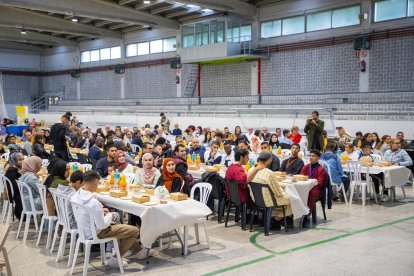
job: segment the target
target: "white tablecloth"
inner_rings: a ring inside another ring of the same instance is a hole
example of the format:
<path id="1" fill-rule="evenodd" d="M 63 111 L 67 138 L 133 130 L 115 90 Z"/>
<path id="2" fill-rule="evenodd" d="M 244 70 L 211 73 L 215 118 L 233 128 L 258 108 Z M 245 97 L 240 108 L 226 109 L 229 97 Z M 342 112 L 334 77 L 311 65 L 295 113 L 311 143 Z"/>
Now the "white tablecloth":
<path id="1" fill-rule="evenodd" d="M 97 199 L 102 203 L 106 205 L 141 217 L 142 224 L 140 231 L 140 237 L 142 245 L 146 248 L 150 248 L 157 238 L 164 233 L 179 228 L 180 226 L 191 225 L 201 220 L 206 216 L 210 214 L 211 210 L 205 205 L 197 201 L 190 199 L 176 202 L 170 201 L 166 204 L 158 204 L 154 206 L 147 206 L 135 203 L 130 200 L 128 200 L 111 197 L 107 195 L 96 194 Z M 150 201 L 157 201 L 156 197 L 152 197 Z"/>
<path id="2" fill-rule="evenodd" d="M 279 185 L 285 189 L 288 194 L 291 204 L 293 214 L 295 218 L 299 218 L 305 215 L 309 214 L 309 209 L 307 203 L 309 192 L 313 187 L 317 185 L 317 182 L 314 178 L 309 180 L 290 183 L 279 182 Z"/>
<path id="3" fill-rule="evenodd" d="M 199 169 L 201 170 L 188 170 L 188 173 L 192 175 L 194 179 L 201 179 L 202 175 L 205 171 L 204 169 Z M 219 172 L 219 175 L 224 178 L 225 176 L 225 171 L 224 173 L 221 169 Z"/>
<path id="4" fill-rule="evenodd" d="M 371 174 L 375 174 L 384 173 L 384 185 L 387 189 L 388 188 L 395 186 L 402 186 L 409 182 L 412 172 L 407 168 L 403 166 L 391 166 L 385 167 L 375 166 L 371 166 L 373 167 L 369 167 L 369 173 Z M 362 166 L 361 170 L 362 174 L 367 172 L 367 168 Z M 342 167 L 345 172 L 350 172 L 347 165 Z"/>

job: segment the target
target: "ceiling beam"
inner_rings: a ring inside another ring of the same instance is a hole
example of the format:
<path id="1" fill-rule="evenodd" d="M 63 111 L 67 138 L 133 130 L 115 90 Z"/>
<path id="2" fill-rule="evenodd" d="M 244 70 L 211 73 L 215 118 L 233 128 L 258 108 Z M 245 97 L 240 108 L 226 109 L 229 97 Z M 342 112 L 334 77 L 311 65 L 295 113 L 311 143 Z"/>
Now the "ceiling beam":
<path id="1" fill-rule="evenodd" d="M 102 20 L 102 21 L 95 22 L 94 25 L 94 26 L 98 27 L 102 27 L 106 25 L 113 23 L 109 21 Z"/>
<path id="2" fill-rule="evenodd" d="M 135 0 L 120 0 L 118 1 L 119 5 L 124 5 L 137 1 Z"/>
<path id="3" fill-rule="evenodd" d="M 180 16 L 195 12 L 197 12 L 201 10 L 201 8 L 191 8 L 184 10 L 171 13 L 167 14 L 166 16 L 167 18 L 171 18 Z"/>
<path id="4" fill-rule="evenodd" d="M 153 14 L 157 14 L 161 13 L 174 9 L 184 6 L 186 4 L 180 3 L 175 3 L 169 6 L 163 7 L 157 9 L 151 10 L 152 15 Z"/>
<path id="5" fill-rule="evenodd" d="M 11 28 L 4 27 L 0 27 L 0 40 L 5 41 L 12 41 L 17 42 L 30 43 L 48 45 L 60 45 L 73 46 L 77 47 L 79 43 L 66 39 L 55 37 L 34 32 L 26 31 L 26 35 L 22 35 L 20 30 Z"/>
<path id="6" fill-rule="evenodd" d="M 257 8 L 253 5 L 243 1 L 237 0 L 196 0 L 198 1 L 190 0 L 178 0 L 178 2 L 194 5 L 198 5 L 204 8 L 215 9 L 215 10 L 226 11 L 242 15 L 253 16 L 257 13 Z"/>
<path id="7" fill-rule="evenodd" d="M 153 6 L 157 4 L 165 2 L 164 0 L 154 0 L 152 1 L 148 4 L 142 4 L 144 3 L 136 5 L 135 6 L 134 8 L 137 10 L 144 10 L 149 7 Z"/>
<path id="8" fill-rule="evenodd" d="M 30 30 L 46 31 L 56 33 L 71 34 L 90 37 L 107 37 L 120 39 L 122 36 L 119 32 L 115 32 L 91 26 L 72 22 L 68 20 L 57 18 L 31 11 L 0 5 L 0 26 L 19 28 L 24 28 Z"/>
<path id="9" fill-rule="evenodd" d="M 8 5 L 16 7 L 52 12 L 68 15 L 73 14 L 77 16 L 106 20 L 122 23 L 141 24 L 148 24 L 168 28 L 178 29 L 179 25 L 177 21 L 172 20 L 159 16 L 140 11 L 124 6 L 119 5 L 114 2 L 95 0 L 52 0 L 0 0 L 0 4 Z"/>
<path id="10" fill-rule="evenodd" d="M 118 23 L 120 24 L 115 24 L 108 27 L 109 30 L 114 30 L 127 27 L 131 25 L 130 24 L 122 23 Z"/>

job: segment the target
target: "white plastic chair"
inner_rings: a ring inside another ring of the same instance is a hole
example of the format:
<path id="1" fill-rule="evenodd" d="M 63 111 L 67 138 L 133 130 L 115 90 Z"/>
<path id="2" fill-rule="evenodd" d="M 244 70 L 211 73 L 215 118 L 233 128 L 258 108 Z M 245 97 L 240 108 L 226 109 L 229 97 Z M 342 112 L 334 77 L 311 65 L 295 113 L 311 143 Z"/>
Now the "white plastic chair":
<path id="1" fill-rule="evenodd" d="M 3 174 L 1 183 L 3 187 L 1 189 L 2 192 L 5 186 L 5 188 L 8 200 L 4 200 L 3 203 L 2 218 L 1 222 L 3 223 L 5 218 L 6 218 L 6 225 L 10 225 L 10 220 L 13 215 L 14 211 L 14 208 L 15 204 L 10 202 L 10 198 L 14 198 L 14 193 L 11 181 L 5 176 Z M 9 191 L 9 187 L 11 188 Z"/>
<path id="2" fill-rule="evenodd" d="M 81 166 L 83 170 L 83 172 L 86 172 L 92 170 L 93 166 L 90 164 L 82 164 Z"/>
<path id="3" fill-rule="evenodd" d="M 42 159 L 42 167 L 47 167 L 48 166 L 50 162 L 49 159 Z"/>
<path id="4" fill-rule="evenodd" d="M 382 156 L 379 154 L 371 154 L 374 163 L 378 163 L 382 160 Z"/>
<path id="5" fill-rule="evenodd" d="M 37 219 L 37 215 L 41 215 L 43 214 L 43 210 L 37 210 L 35 207 L 34 201 L 33 194 L 30 187 L 25 183 L 18 180 L 17 181 L 17 182 L 22 201 L 22 205 L 23 209 L 21 216 L 16 238 L 18 239 L 19 237 L 22 224 L 23 220 L 23 217 L 26 216 L 25 229 L 24 231 L 23 242 L 25 242 L 27 238 L 29 226 L 30 225 L 31 217 L 33 217 L 35 225 L 35 229 L 37 230 L 39 229 Z M 31 210 L 29 211 L 26 205 L 25 200 L 28 199 L 30 206 Z M 24 194 L 24 190 L 27 190 L 28 194 L 28 198 L 26 198 Z"/>
<path id="6" fill-rule="evenodd" d="M 9 160 L 9 156 L 10 154 L 11 153 L 7 152 L 1 155 L 1 159 L 5 159 L 7 162 Z"/>
<path id="7" fill-rule="evenodd" d="M 373 184 L 372 183 L 369 174 L 369 168 L 365 163 L 357 161 L 348 161 L 348 167 L 350 174 L 350 198 L 349 203 L 352 204 L 353 195 L 355 190 L 355 187 L 358 186 L 361 188 L 362 198 L 362 205 L 365 205 L 367 189 L 369 187 L 371 188 Z M 366 181 L 362 181 L 361 170 L 362 166 L 366 167 Z M 375 200 L 377 201 L 377 200 L 376 196 L 374 191 Z"/>
<path id="8" fill-rule="evenodd" d="M 136 176 L 136 174 L 134 173 L 125 173 L 126 179 L 126 181 L 128 185 L 133 184 L 134 180 Z"/>
<path id="9" fill-rule="evenodd" d="M 200 202 L 206 205 L 209 198 L 209 196 L 212 190 L 212 185 L 209 183 L 205 182 L 201 182 L 194 185 L 191 190 L 190 196 L 193 200 L 194 199 L 194 195 L 196 190 L 199 189 L 199 202 Z M 210 244 L 207 227 L 206 223 L 206 219 L 205 218 L 199 223 L 203 223 L 204 225 L 205 232 L 206 238 L 208 244 L 208 248 L 210 248 Z M 195 223 L 194 225 L 197 244 L 199 244 L 199 238 L 198 223 Z M 187 242 L 185 245 L 185 252 L 187 248 Z"/>
<path id="10" fill-rule="evenodd" d="M 345 188 L 341 180 L 341 183 L 334 183 L 332 179 L 331 171 L 331 167 L 330 166 L 327 162 L 323 160 L 319 160 L 319 162 L 325 169 L 328 173 L 329 178 L 331 186 L 332 186 L 336 187 L 337 191 L 340 190 L 342 190 L 344 198 L 346 204 L 348 204 L 347 196 L 346 195 Z"/>
<path id="11" fill-rule="evenodd" d="M 57 196 L 58 193 L 57 189 L 53 188 L 49 188 L 50 193 L 51 192 L 55 206 L 56 211 L 57 215 L 57 219 L 55 228 L 55 232 L 54 232 L 52 244 L 50 250 L 51 254 L 54 250 L 55 245 L 58 235 L 59 226 L 62 226 L 62 228 L 64 227 L 64 223 L 63 220 L 64 214 L 61 213 L 61 209 L 57 206 L 59 206 L 59 202 Z"/>
<path id="12" fill-rule="evenodd" d="M 58 219 L 57 216 L 53 216 L 49 215 L 46 200 L 47 194 L 47 190 L 46 186 L 42 184 L 38 184 L 39 192 L 43 208 L 43 215 L 41 221 L 40 228 L 36 245 L 38 246 L 40 241 L 43 230 L 45 220 L 48 220 L 48 234 L 47 238 L 46 249 L 49 248 L 50 242 L 52 237 L 54 222 Z"/>
<path id="13" fill-rule="evenodd" d="M 69 266 L 72 262 L 75 248 L 76 240 L 76 236 L 78 232 L 77 228 L 71 228 L 69 208 L 71 208 L 71 197 L 68 195 L 60 193 L 56 193 L 58 204 L 57 208 L 59 208 L 61 214 L 63 214 L 63 218 L 64 226 L 62 230 L 58 253 L 56 260 L 57 263 L 62 256 L 63 258 L 67 237 L 67 235 L 70 234 L 70 248 L 67 265 Z"/>
<path id="14" fill-rule="evenodd" d="M 105 264 L 106 260 L 105 251 L 105 243 L 113 241 L 113 247 L 115 251 L 117 257 L 120 270 L 121 273 L 124 273 L 123 264 L 119 249 L 118 242 L 119 241 L 115 238 L 98 239 L 96 231 L 93 221 L 94 222 L 93 216 L 89 208 L 81 204 L 71 201 L 74 214 L 78 227 L 78 232 L 79 236 L 76 243 L 76 247 L 71 269 L 70 274 L 72 274 L 76 263 L 77 257 L 79 251 L 80 243 L 84 244 L 85 259 L 84 260 L 83 275 L 86 276 L 87 274 L 88 267 L 91 248 L 91 245 L 96 244 L 100 244 L 102 264 Z M 90 229 L 89 229 L 92 234 L 92 239 L 87 239 L 85 236 L 85 231 L 83 223 L 85 212 L 89 223 Z"/>
<path id="15" fill-rule="evenodd" d="M 291 150 L 289 149 L 282 149 L 282 154 L 283 160 L 286 159 L 290 158 L 291 154 Z"/>

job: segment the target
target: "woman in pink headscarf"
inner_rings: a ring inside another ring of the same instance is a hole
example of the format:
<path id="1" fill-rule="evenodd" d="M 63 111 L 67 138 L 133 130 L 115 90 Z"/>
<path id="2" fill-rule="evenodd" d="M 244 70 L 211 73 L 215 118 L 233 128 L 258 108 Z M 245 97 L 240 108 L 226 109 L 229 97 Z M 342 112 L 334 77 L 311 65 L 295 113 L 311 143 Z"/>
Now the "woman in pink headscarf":
<path id="1" fill-rule="evenodd" d="M 154 159 L 152 155 L 153 154 L 147 153 L 142 156 L 142 163 L 143 167 L 138 170 L 134 181 L 134 184 L 139 184 L 143 185 L 147 187 L 155 187 L 156 184 L 161 174 L 160 173 L 158 169 L 154 167 Z"/>

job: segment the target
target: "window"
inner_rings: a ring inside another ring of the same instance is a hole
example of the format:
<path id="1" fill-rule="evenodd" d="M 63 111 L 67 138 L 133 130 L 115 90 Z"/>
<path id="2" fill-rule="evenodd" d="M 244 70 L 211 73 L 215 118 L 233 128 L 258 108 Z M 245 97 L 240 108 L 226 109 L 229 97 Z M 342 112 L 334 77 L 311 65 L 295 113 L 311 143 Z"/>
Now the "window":
<path id="1" fill-rule="evenodd" d="M 240 31 L 240 41 L 250 41 L 251 39 L 251 25 L 244 25 L 246 26 L 241 26 Z"/>
<path id="2" fill-rule="evenodd" d="M 105 49 L 100 49 L 100 60 L 109 60 L 111 58 L 110 53 L 110 48 L 103 48 Z"/>
<path id="3" fill-rule="evenodd" d="M 261 37 L 263 38 L 267 38 L 272 37 L 281 36 L 281 20 L 274 20 L 276 21 L 271 21 L 262 23 L 261 26 Z"/>
<path id="4" fill-rule="evenodd" d="M 137 44 L 130 44 L 126 46 L 126 57 L 138 56 L 137 55 Z"/>
<path id="5" fill-rule="evenodd" d="M 414 0 L 409 0 L 408 3 L 408 16 L 414 16 Z"/>
<path id="6" fill-rule="evenodd" d="M 90 60 L 91 62 L 98 61 L 99 61 L 100 57 L 100 51 L 98 50 L 93 50 L 91 51 L 90 52 Z"/>
<path id="7" fill-rule="evenodd" d="M 155 40 L 150 42 L 150 53 L 152 54 L 157 53 L 161 53 L 163 50 L 163 45 L 162 40 Z"/>
<path id="8" fill-rule="evenodd" d="M 81 61 L 82 63 L 89 62 L 90 62 L 90 51 L 83 51 L 85 52 L 81 52 Z"/>
<path id="9" fill-rule="evenodd" d="M 110 52 L 111 58 L 112 59 L 116 59 L 121 58 L 121 47 L 119 46 L 115 47 L 113 47 L 110 49 L 111 53 Z"/>
<path id="10" fill-rule="evenodd" d="M 138 43 L 138 55 L 148 55 L 149 53 L 149 42 L 145 42 L 141 43 Z"/>
<path id="11" fill-rule="evenodd" d="M 282 35 L 289 35 L 301 33 L 304 33 L 305 29 L 305 17 L 303 16 L 296 16 L 298 17 L 284 18 L 282 22 Z"/>
<path id="12" fill-rule="evenodd" d="M 406 17 L 407 15 L 407 0 L 387 0 L 383 1 L 379 1 L 375 2 L 375 17 L 374 21 L 376 22 L 394 19 Z"/>
<path id="13" fill-rule="evenodd" d="M 320 30 L 329 29 L 331 28 L 331 20 L 332 12 L 330 11 L 325 11 L 327 12 L 323 12 L 312 14 L 310 14 L 306 16 L 306 29 L 307 33 L 308 32 Z"/>
<path id="14" fill-rule="evenodd" d="M 360 13 L 360 6 L 353 6 L 355 7 L 351 7 L 339 9 L 334 10 L 332 14 L 332 27 L 335 28 L 349 26 L 355 25 L 359 25 L 360 23 L 359 15 Z"/>
<path id="15" fill-rule="evenodd" d="M 205 23 L 198 23 L 195 25 L 196 43 L 197 46 L 206 45 L 209 43 L 209 22 Z"/>
<path id="16" fill-rule="evenodd" d="M 212 44 L 216 43 L 220 43 L 224 42 L 224 34 L 225 22 L 220 20 L 214 20 L 210 22 L 210 43 Z"/>
<path id="17" fill-rule="evenodd" d="M 176 49 L 176 38 L 174 37 L 171 38 L 163 39 L 163 52 L 175 51 Z"/>
<path id="18" fill-rule="evenodd" d="M 183 48 L 187 47 L 191 47 L 194 46 L 194 25 L 185 25 L 187 26 L 182 26 L 182 46 Z"/>

